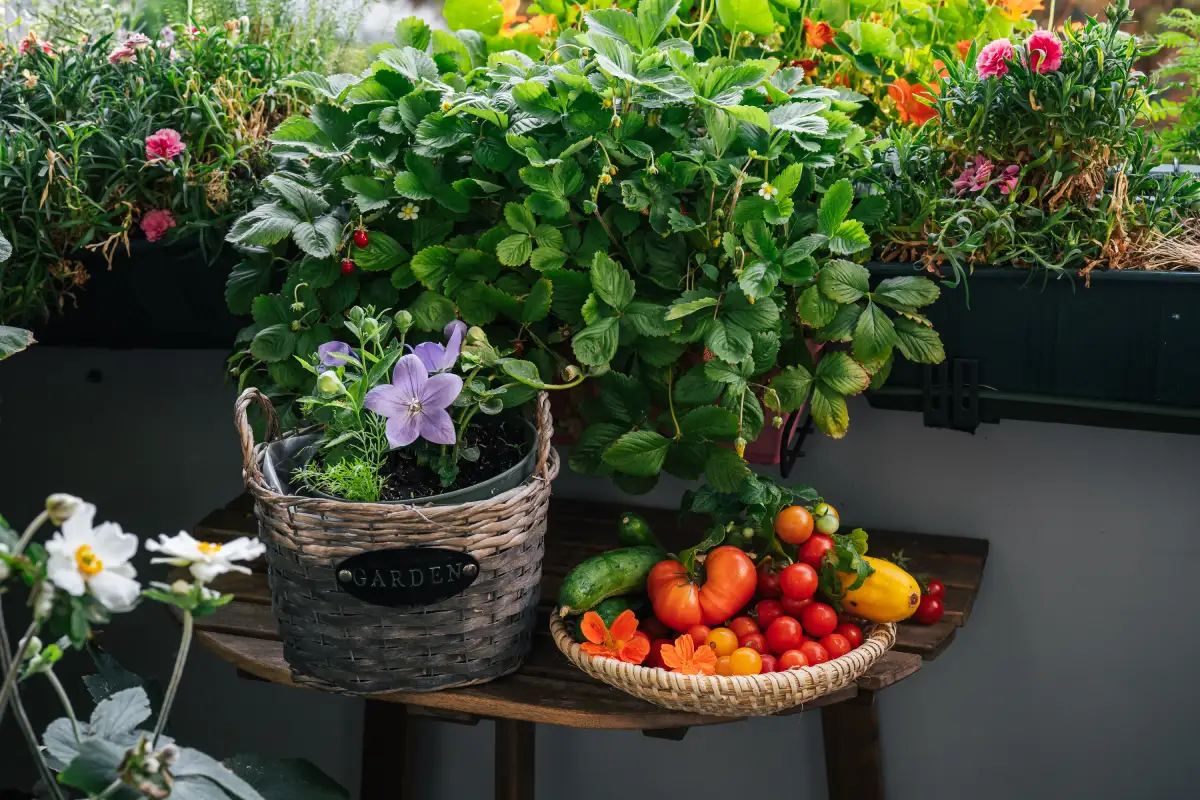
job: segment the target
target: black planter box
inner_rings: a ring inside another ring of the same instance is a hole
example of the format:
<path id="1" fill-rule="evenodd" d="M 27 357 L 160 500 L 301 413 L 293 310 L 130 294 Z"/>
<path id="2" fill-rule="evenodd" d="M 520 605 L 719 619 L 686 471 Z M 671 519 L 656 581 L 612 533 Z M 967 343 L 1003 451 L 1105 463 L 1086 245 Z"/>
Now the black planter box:
<path id="1" fill-rule="evenodd" d="M 972 430 L 981 422 L 1018 419 L 1200 434 L 1200 273 L 1127 271 L 1093 272 L 1089 288 L 1082 278 L 1047 280 L 1021 269 L 977 268 L 965 288 L 947 289 L 927 313 L 944 342 L 947 358 L 942 365 L 924 366 L 898 360 L 885 386 L 867 396 L 874 407 L 924 411 L 927 425 Z M 914 273 L 914 265 L 871 264 L 872 274 L 879 278 Z"/>
<path id="2" fill-rule="evenodd" d="M 81 257 L 91 276 L 83 288 L 75 292 L 75 302 L 68 300 L 64 311 L 43 324 L 32 326 L 39 345 L 53 345 L 106 348 L 208 348 L 229 349 L 247 320 L 231 315 L 225 303 L 224 290 L 227 277 L 240 256 L 228 247 L 211 263 L 202 254 L 197 242 L 162 245 L 139 240 L 132 242 L 130 255 L 121 248 L 110 270 L 102 257 L 88 252 Z"/>

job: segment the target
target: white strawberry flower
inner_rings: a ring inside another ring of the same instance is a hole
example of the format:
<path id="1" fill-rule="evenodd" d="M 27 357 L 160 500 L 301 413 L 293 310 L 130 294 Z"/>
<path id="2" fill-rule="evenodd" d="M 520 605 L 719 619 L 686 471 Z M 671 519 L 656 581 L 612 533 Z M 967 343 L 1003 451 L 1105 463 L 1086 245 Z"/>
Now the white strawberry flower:
<path id="1" fill-rule="evenodd" d="M 151 564 L 164 563 L 178 567 L 188 567 L 194 578 L 203 583 L 208 583 L 220 575 L 233 571 L 250 574 L 250 568 L 232 562 L 241 561 L 252 561 L 263 555 L 266 547 L 258 540 L 247 537 L 240 537 L 224 544 L 199 541 L 186 532 L 181 531 L 178 535 L 169 537 L 163 533 L 158 541 L 148 540 L 145 548 L 150 551 L 162 553 L 167 557 L 151 559 Z"/>
<path id="2" fill-rule="evenodd" d="M 110 611 L 119 612 L 131 610 L 142 589 L 135 579 L 136 572 L 130 561 L 137 551 L 138 539 L 132 534 L 124 533 L 116 523 L 109 522 L 93 527 L 96 506 L 84 503 L 62 525 L 45 546 L 48 554 L 47 577 L 54 586 L 76 597 L 89 593 Z"/>
<path id="3" fill-rule="evenodd" d="M 402 207 L 398 215 L 400 219 L 409 220 L 415 220 L 418 218 L 419 206 L 409 203 Z"/>
<path id="4" fill-rule="evenodd" d="M 758 190 L 758 194 L 766 200 L 772 200 L 778 193 L 778 189 L 765 181 Z"/>

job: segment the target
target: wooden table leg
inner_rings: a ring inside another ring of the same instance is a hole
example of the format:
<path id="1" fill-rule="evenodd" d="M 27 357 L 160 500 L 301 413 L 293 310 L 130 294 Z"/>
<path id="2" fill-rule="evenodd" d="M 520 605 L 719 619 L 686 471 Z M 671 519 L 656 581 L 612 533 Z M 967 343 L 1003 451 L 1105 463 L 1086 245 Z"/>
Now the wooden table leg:
<path id="1" fill-rule="evenodd" d="M 881 800 L 885 796 L 878 724 L 875 702 L 875 692 L 860 690 L 856 698 L 821 708 L 828 791 L 830 800 Z"/>
<path id="2" fill-rule="evenodd" d="M 535 724 L 530 722 L 500 719 L 495 721 L 495 800 L 535 800 Z"/>
<path id="3" fill-rule="evenodd" d="M 411 763 L 407 706 L 397 703 L 369 699 L 365 701 L 360 788 L 360 800 L 405 800 L 413 796 L 411 788 Z"/>

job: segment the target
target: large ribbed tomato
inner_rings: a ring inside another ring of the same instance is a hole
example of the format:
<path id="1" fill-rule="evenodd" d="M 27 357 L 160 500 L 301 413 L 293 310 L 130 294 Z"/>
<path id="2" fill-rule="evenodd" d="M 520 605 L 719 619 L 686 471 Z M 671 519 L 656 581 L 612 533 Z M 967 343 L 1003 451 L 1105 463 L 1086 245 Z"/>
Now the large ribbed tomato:
<path id="1" fill-rule="evenodd" d="M 753 561 L 741 550 L 732 546 L 720 546 L 711 551 L 703 563 L 704 580 L 698 584 L 690 578 L 684 565 L 678 561 L 668 560 L 656 564 L 647 578 L 647 590 L 657 618 L 674 630 L 682 632 L 701 623 L 711 626 L 719 625 L 737 614 L 752 599 L 758 580 Z"/>

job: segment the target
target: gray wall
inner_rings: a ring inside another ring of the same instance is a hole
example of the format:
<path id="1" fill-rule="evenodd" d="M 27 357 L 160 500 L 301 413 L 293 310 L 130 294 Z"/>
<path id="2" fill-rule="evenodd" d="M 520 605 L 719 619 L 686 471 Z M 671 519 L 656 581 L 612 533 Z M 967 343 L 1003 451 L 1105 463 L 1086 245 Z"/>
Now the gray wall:
<path id="1" fill-rule="evenodd" d="M 896 800 L 1007 799 L 1017 797 L 1194 798 L 1200 764 L 1192 752 L 1200 700 L 1193 674 L 1200 646 L 1192 590 L 1200 536 L 1200 438 L 1017 422 L 983 427 L 977 436 L 924 429 L 918 415 L 874 410 L 854 402 L 851 429 L 845 441 L 814 440 L 796 478 L 815 484 L 855 524 L 987 538 L 993 550 L 972 622 L 943 657 L 879 697 L 888 796 Z M 101 516 L 144 536 L 188 527 L 239 491 L 238 455 L 231 419 L 233 388 L 223 383 L 222 353 L 110 352 L 36 348 L 0 365 L 0 509 L 18 524 L 29 518 L 49 491 L 72 491 L 98 504 Z M 659 797 L 682 789 L 701 797 L 768 791 L 774 796 L 822 798 L 825 788 L 817 713 L 694 730 L 679 744 L 638 735 L 538 728 L 538 796 L 604 800 Z M 190 665 L 173 727 L 183 741 L 222 756 L 242 749 L 311 758 L 344 784 L 355 784 L 362 712 L 359 701 L 238 680 L 230 667 L 198 651 Z M 492 729 L 423 721 L 418 730 L 419 798 L 487 798 L 491 792 Z M 167 674 L 178 631 L 159 608 L 145 607 L 111 625 L 103 642 L 135 671 Z M 626 500 L 609 484 L 567 474 L 555 486 L 556 495 Z M 9 730 L 0 732 L 0 788 L 16 780 L 25 766 Z M 682 484 L 672 484 L 634 502 L 674 506 Z M 102 374 L 99 384 L 85 378 L 94 368 Z"/>

